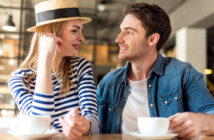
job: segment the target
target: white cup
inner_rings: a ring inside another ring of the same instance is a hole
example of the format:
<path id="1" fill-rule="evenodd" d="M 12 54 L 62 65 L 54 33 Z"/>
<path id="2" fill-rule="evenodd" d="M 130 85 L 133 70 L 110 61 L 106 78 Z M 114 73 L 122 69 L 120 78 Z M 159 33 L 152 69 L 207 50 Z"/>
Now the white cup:
<path id="1" fill-rule="evenodd" d="M 26 134 L 44 134 L 50 129 L 51 123 L 51 117 L 49 116 L 33 115 L 30 116 L 20 115 L 17 120 L 18 120 L 18 124 L 17 128 L 15 128 L 17 133 Z"/>
<path id="2" fill-rule="evenodd" d="M 160 135 L 165 134 L 169 132 L 169 119 L 167 118 L 150 117 L 149 117 L 138 117 L 137 122 L 139 131 L 144 134 L 153 135 Z"/>

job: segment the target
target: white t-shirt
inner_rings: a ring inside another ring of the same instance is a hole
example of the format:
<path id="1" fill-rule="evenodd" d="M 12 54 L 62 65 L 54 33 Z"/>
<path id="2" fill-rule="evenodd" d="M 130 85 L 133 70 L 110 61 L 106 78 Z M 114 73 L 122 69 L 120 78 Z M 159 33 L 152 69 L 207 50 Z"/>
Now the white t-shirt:
<path id="1" fill-rule="evenodd" d="M 121 127 L 122 133 L 128 133 L 132 131 L 138 131 L 137 121 L 137 117 L 148 117 L 150 116 L 149 111 L 147 95 L 147 79 L 140 81 L 134 81 L 128 80 L 130 88 L 130 92 L 125 106 L 123 111 L 122 118 Z"/>

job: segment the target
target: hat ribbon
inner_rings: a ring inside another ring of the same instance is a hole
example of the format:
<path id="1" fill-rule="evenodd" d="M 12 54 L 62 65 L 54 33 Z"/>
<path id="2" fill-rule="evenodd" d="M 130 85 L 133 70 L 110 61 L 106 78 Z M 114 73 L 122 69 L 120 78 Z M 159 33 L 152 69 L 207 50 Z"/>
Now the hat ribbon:
<path id="1" fill-rule="evenodd" d="M 45 21 L 56 19 L 61 18 L 76 17 L 80 17 L 80 14 L 78 8 L 66 8 L 62 9 L 58 9 L 46 11 L 41 12 L 36 14 L 36 23 L 39 23 Z"/>

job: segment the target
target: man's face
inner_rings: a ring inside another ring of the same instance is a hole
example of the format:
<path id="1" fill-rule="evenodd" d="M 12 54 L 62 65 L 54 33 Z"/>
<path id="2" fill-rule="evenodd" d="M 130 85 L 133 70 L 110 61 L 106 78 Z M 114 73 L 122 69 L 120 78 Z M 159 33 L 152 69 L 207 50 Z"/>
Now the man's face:
<path id="1" fill-rule="evenodd" d="M 117 37 L 115 40 L 115 42 L 119 44 L 119 49 L 120 47 L 119 53 L 119 57 L 120 59 L 124 59 L 130 61 L 134 61 L 142 57 L 147 54 L 148 48 L 146 36 L 146 32 L 142 25 L 140 20 L 135 17 L 135 16 L 131 14 L 127 14 L 129 15 L 126 15 L 120 26 L 121 32 Z"/>

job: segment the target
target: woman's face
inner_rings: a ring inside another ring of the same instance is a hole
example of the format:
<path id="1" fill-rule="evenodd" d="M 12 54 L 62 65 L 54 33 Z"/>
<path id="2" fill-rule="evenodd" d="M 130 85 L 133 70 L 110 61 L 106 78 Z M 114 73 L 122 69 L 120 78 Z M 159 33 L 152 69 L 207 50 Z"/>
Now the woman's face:
<path id="1" fill-rule="evenodd" d="M 60 53 L 60 54 L 62 57 L 67 56 L 72 56 L 76 55 L 79 49 L 80 45 L 81 42 L 85 40 L 82 34 L 82 30 L 83 28 L 82 24 L 80 20 L 74 19 L 76 20 L 70 20 L 64 23 L 61 30 L 60 36 L 63 41 L 63 45 L 62 50 Z"/>

